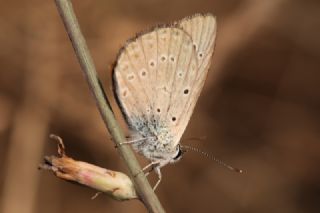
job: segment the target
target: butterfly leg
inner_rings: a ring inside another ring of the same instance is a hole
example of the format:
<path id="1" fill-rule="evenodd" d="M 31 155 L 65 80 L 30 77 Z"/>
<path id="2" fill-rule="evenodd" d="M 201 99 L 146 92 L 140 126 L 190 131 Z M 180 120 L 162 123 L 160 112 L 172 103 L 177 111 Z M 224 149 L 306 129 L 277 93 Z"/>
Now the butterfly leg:
<path id="1" fill-rule="evenodd" d="M 119 145 L 121 146 L 127 144 L 131 144 L 139 142 L 146 140 L 146 138 L 141 138 L 143 139 L 139 139 L 131 140 L 122 142 L 121 141 Z M 118 145 L 115 145 L 115 148 L 118 148 Z"/>
<path id="2" fill-rule="evenodd" d="M 158 180 L 153 188 L 154 192 L 160 183 L 162 179 L 161 170 L 160 172 L 160 167 L 158 166 L 154 168 L 156 173 L 158 176 Z"/>
<path id="3" fill-rule="evenodd" d="M 151 170 L 145 173 L 146 178 L 147 176 L 148 178 L 148 176 L 151 172 L 153 170 Z"/>
<path id="4" fill-rule="evenodd" d="M 146 140 L 146 138 L 141 138 L 143 139 L 138 139 L 126 141 L 124 142 L 120 142 L 120 145 L 129 144 L 131 144 L 139 142 Z"/>
<path id="5" fill-rule="evenodd" d="M 131 140 L 122 142 L 120 142 L 120 145 L 131 144 L 137 143 L 142 141 L 146 141 L 144 140 L 155 138 L 153 137 L 145 137 L 147 138 L 143 138 Z M 117 148 L 117 144 L 116 147 L 114 148 Z"/>
<path id="6" fill-rule="evenodd" d="M 151 172 L 153 169 L 153 165 L 158 164 L 158 162 L 152 162 L 150 163 L 143 168 L 142 171 L 145 172 L 148 168 L 152 167 Z"/>
<path id="7" fill-rule="evenodd" d="M 145 173 L 145 174 L 147 177 L 154 168 L 154 165 L 156 165 L 160 163 L 157 161 L 153 161 L 155 162 L 152 162 L 147 165 L 139 172 L 135 175 L 135 177 L 141 173 L 146 171 L 147 169 L 151 167 L 151 170 Z"/>
<path id="8" fill-rule="evenodd" d="M 154 167 L 152 166 L 150 170 L 146 172 L 145 173 L 146 178 L 154 169 Z M 147 168 L 145 168 L 141 171 L 145 171 Z M 147 167 L 148 166 L 149 167 L 150 164 L 146 166 Z M 154 164 L 151 163 L 151 165 L 154 165 Z"/>

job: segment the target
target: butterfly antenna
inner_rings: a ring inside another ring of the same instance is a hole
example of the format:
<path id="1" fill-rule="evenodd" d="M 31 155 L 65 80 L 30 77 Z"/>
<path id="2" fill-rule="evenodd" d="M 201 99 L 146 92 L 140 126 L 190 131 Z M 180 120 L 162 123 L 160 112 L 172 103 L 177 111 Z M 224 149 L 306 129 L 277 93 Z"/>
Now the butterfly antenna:
<path id="1" fill-rule="evenodd" d="M 201 154 L 210 159 L 227 168 L 232 171 L 239 173 L 242 173 L 243 171 L 243 170 L 233 167 L 229 165 L 222 161 L 223 160 L 218 159 L 212 155 L 209 154 L 197 148 L 188 146 L 186 145 L 181 146 L 182 149 L 185 149 L 185 151 L 190 150 Z"/>
<path id="2" fill-rule="evenodd" d="M 185 141 L 204 141 L 208 138 L 206 136 L 203 136 L 199 137 L 192 137 L 184 139 L 182 140 Z"/>

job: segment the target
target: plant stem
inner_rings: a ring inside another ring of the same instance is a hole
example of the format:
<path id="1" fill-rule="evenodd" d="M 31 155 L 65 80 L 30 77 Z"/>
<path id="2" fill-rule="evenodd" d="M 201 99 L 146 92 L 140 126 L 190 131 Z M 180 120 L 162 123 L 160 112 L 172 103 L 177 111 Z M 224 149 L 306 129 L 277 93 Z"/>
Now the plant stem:
<path id="1" fill-rule="evenodd" d="M 145 205 L 149 212 L 157 212 L 161 213 L 165 212 L 162 206 L 143 173 L 139 164 L 134 154 L 128 145 L 120 145 L 121 142 L 125 141 L 125 138 L 116 120 L 112 111 L 107 103 L 103 90 L 99 82 L 95 68 L 87 46 L 81 31 L 77 20 L 73 10 L 72 4 L 70 0 L 55 0 L 57 7 L 66 29 L 84 74 L 92 92 L 103 120 L 112 137 L 114 142 L 118 148 L 118 150 L 128 168 L 132 180 L 138 193 L 139 197 Z"/>

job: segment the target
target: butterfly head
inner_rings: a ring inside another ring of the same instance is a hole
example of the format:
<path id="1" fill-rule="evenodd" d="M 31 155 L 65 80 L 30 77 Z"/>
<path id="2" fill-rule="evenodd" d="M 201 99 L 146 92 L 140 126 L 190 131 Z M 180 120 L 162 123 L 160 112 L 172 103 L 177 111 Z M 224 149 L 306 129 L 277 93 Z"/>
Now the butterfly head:
<path id="1" fill-rule="evenodd" d="M 160 155 L 157 159 L 153 158 L 152 161 L 157 162 L 158 162 L 157 168 L 158 167 L 160 168 L 168 164 L 172 164 L 178 162 L 182 157 L 182 156 L 185 152 L 182 148 L 181 150 L 181 146 L 178 144 L 175 148 L 173 152 L 163 152 L 160 158 Z"/>
<path id="2" fill-rule="evenodd" d="M 185 152 L 185 150 L 181 149 L 181 147 L 179 143 L 176 147 L 176 151 L 170 161 L 170 163 L 174 163 L 179 161 L 182 157 Z"/>

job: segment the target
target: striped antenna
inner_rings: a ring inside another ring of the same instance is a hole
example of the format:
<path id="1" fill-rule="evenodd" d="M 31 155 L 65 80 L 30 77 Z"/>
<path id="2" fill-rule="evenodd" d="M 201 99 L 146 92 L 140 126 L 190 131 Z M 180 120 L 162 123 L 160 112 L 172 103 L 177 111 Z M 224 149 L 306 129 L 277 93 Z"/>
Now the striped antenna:
<path id="1" fill-rule="evenodd" d="M 242 173 L 243 171 L 243 170 L 233 167 L 227 164 L 219 159 L 218 159 L 212 155 L 209 154 L 197 148 L 188 146 L 186 145 L 181 145 L 181 148 L 186 150 L 183 151 L 186 152 L 188 150 L 190 150 L 201 154 L 210 159 L 227 168 L 232 171 L 239 173 Z"/>
<path id="2" fill-rule="evenodd" d="M 202 136 L 200 137 L 191 137 L 183 139 L 183 141 L 206 141 L 207 140 L 207 136 Z"/>

